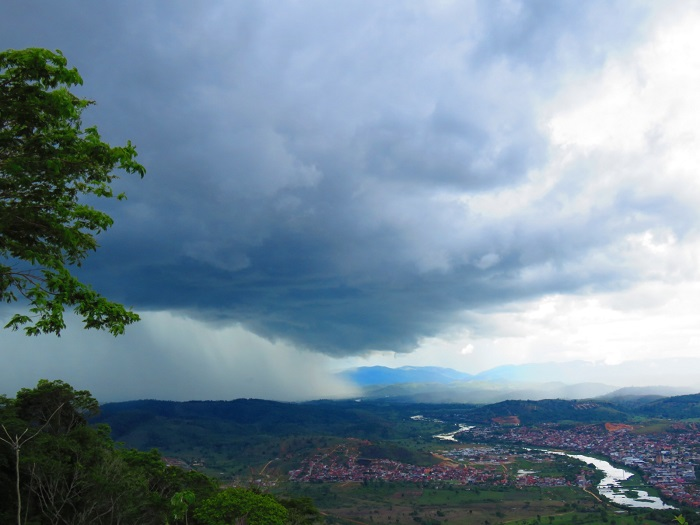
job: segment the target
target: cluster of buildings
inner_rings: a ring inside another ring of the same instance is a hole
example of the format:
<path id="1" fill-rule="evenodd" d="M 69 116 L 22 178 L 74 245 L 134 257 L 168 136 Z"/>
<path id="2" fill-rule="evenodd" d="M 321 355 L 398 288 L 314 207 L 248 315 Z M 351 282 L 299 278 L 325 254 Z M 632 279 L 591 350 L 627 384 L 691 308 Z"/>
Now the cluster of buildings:
<path id="1" fill-rule="evenodd" d="M 467 485 L 475 484 L 556 487 L 570 484 L 564 477 L 540 476 L 533 472 L 518 472 L 515 476 L 508 466 L 514 462 L 514 456 L 501 446 L 461 447 L 443 451 L 438 457 L 442 460 L 440 464 L 428 467 L 418 466 L 385 459 L 369 459 L 361 457 L 344 446 L 340 446 L 329 453 L 319 453 L 304 460 L 300 468 L 289 472 L 289 480 L 299 482 L 360 482 L 379 481 L 424 483 L 445 482 Z M 525 458 L 533 462 L 543 461 L 542 457 L 533 456 Z"/>
<path id="2" fill-rule="evenodd" d="M 700 431 L 692 424 L 678 424 L 667 432 L 648 434 L 634 433 L 632 427 L 625 425 L 616 426 L 587 425 L 565 430 L 558 429 L 553 425 L 544 424 L 538 427 L 519 427 L 507 428 L 487 427 L 473 428 L 470 432 L 475 441 L 496 439 L 582 453 L 591 453 L 605 456 L 615 463 L 625 465 L 641 472 L 645 480 L 660 491 L 662 495 L 687 505 L 700 507 L 700 486 L 696 482 L 696 467 L 700 469 Z"/>
<path id="3" fill-rule="evenodd" d="M 368 459 L 359 457 L 357 453 L 351 452 L 345 447 L 338 447 L 329 454 L 317 454 L 304 460 L 300 468 L 289 472 L 290 480 L 300 482 L 363 482 L 380 480 L 395 482 L 455 482 L 465 484 L 503 484 L 507 482 L 507 476 L 500 463 L 496 461 L 477 467 L 446 461 L 438 465 L 426 467 L 402 463 L 386 459 Z"/>

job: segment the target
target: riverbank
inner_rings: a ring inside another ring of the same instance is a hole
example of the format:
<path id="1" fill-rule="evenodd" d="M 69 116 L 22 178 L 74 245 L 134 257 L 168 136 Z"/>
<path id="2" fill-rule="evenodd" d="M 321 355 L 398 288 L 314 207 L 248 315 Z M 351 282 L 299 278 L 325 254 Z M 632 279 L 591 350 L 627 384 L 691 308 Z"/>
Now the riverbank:
<path id="1" fill-rule="evenodd" d="M 658 510 L 673 510 L 677 508 L 664 502 L 661 497 L 650 495 L 646 487 L 623 487 L 623 482 L 636 474 L 632 472 L 613 465 L 608 461 L 585 455 L 551 451 L 549 452 L 563 454 L 588 464 L 603 472 L 604 476 L 596 488 L 601 496 L 615 504 L 625 507 L 640 508 L 646 508 Z"/>

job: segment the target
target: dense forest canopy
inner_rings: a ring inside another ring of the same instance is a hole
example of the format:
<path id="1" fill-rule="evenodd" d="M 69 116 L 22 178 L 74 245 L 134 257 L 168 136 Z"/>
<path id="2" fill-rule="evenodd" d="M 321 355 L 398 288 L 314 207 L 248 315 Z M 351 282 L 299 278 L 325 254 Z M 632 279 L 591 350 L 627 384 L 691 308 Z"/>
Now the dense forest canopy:
<path id="1" fill-rule="evenodd" d="M 250 525 L 274 525 L 288 523 L 313 523 L 321 517 L 309 499 L 278 498 L 249 488 L 220 488 L 218 482 L 200 473 L 167 466 L 156 449 L 146 452 L 125 447 L 114 442 L 106 425 L 89 426 L 88 418 L 99 410 L 98 402 L 87 391 L 75 389 L 66 382 L 41 380 L 35 388 L 23 388 L 14 398 L 0 397 L 0 495 L 0 524 L 115 524 L 144 525 L 170 523 L 187 523 L 205 525 L 227 524 L 245 518 Z"/>

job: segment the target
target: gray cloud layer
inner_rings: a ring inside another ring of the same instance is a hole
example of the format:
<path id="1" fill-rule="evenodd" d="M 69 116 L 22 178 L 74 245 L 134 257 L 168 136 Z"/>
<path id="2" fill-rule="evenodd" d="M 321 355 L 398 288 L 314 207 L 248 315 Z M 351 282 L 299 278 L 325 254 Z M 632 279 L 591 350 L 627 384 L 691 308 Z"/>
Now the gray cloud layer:
<path id="1" fill-rule="evenodd" d="M 599 159 L 591 158 L 566 167 L 545 194 L 528 198 L 528 209 L 478 210 L 469 199 L 525 187 L 534 172 L 546 169 L 554 154 L 541 119 L 542 107 L 577 77 L 598 69 L 641 37 L 650 13 L 645 2 L 575 1 L 370 3 L 366 2 L 59 2 L 6 1 L 0 17 L 0 47 L 60 48 L 86 79 L 80 93 L 99 102 L 88 116 L 111 142 L 133 139 L 149 172 L 145 181 L 121 180 L 130 200 L 109 207 L 117 225 L 101 238 L 103 248 L 85 265 L 84 274 L 99 290 L 140 310 L 171 310 L 214 323 L 239 323 L 258 334 L 336 356 L 376 349 L 410 351 L 422 337 L 438 334 L 462 318 L 464 312 L 549 293 L 624 286 L 636 278 L 624 261 L 592 260 L 627 236 L 662 221 L 680 236 L 690 229 L 696 214 L 667 194 L 642 195 L 627 187 L 578 214 L 565 209 Z"/>

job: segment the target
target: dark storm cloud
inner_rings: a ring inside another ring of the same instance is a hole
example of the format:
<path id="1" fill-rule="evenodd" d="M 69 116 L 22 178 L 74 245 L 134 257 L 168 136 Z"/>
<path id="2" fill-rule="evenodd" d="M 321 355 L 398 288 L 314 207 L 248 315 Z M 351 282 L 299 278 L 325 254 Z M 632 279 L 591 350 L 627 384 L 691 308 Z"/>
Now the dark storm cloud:
<path id="1" fill-rule="evenodd" d="M 551 292 L 568 292 L 595 282 L 602 286 L 616 282 L 622 269 L 603 267 L 583 271 L 575 263 L 617 235 L 605 213 L 548 223 L 540 213 L 521 212 L 504 219 L 486 219 L 452 196 L 478 195 L 523 184 L 532 170 L 542 169 L 551 154 L 536 112 L 539 103 L 580 66 L 603 62 L 611 40 L 617 45 L 631 37 L 641 15 L 639 3 L 575 2 L 509 2 L 378 4 L 359 2 L 215 2 L 196 5 L 188 2 L 95 3 L 91 2 L 7 2 L 0 21 L 1 48 L 36 46 L 61 49 L 86 80 L 80 93 L 99 102 L 87 115 L 113 144 L 132 139 L 150 173 L 143 181 L 123 179 L 118 186 L 129 194 L 128 202 L 107 205 L 117 225 L 101 238 L 103 247 L 85 264 L 84 275 L 101 291 L 139 309 L 174 310 L 215 323 L 239 323 L 258 334 L 338 356 L 374 349 L 411 350 L 419 340 L 452 325 L 463 311 Z"/>

